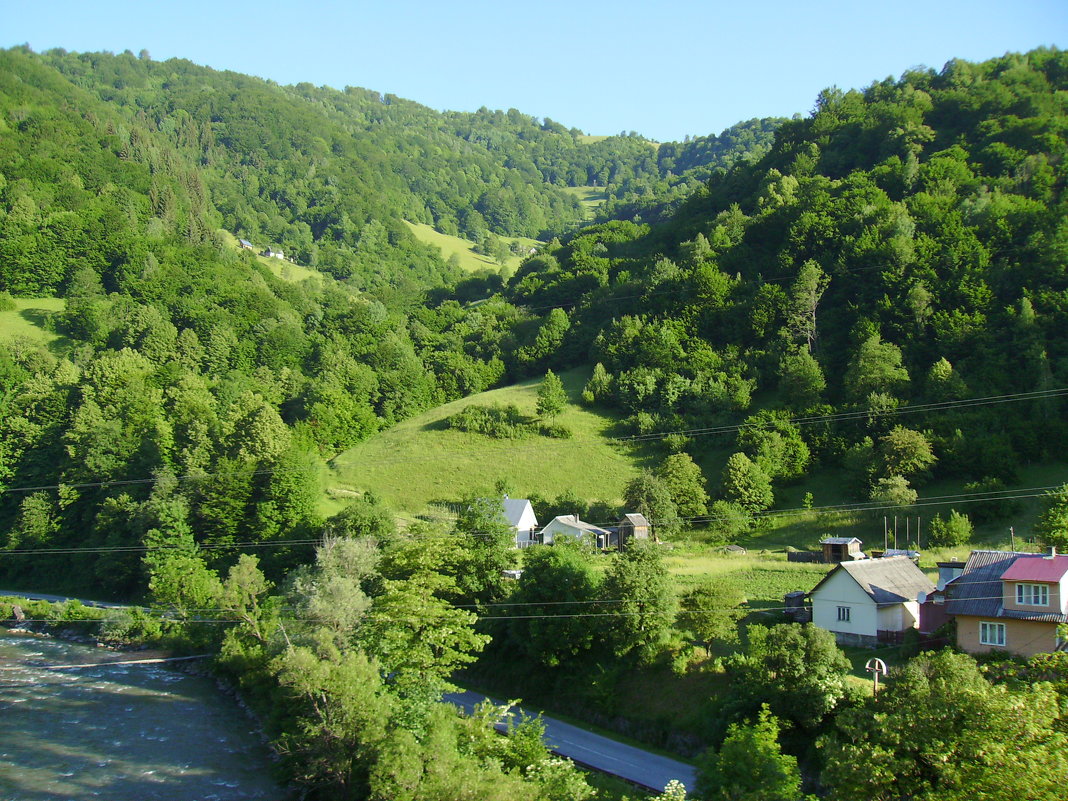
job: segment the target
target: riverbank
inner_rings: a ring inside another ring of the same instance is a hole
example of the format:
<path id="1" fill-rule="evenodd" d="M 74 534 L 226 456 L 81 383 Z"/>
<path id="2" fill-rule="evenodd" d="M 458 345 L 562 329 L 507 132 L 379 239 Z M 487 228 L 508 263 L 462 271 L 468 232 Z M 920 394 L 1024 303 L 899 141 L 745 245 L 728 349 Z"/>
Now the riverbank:
<path id="1" fill-rule="evenodd" d="M 0 697 L 0 798 L 37 801 L 62 797 L 116 801 L 185 798 L 212 798 L 221 800 L 293 798 L 294 794 L 269 778 L 274 760 L 259 729 L 240 705 L 221 697 L 215 677 L 190 675 L 176 667 L 193 663 L 163 663 L 121 658 L 127 654 L 37 633 L 0 631 L 0 671 L 5 691 Z"/>

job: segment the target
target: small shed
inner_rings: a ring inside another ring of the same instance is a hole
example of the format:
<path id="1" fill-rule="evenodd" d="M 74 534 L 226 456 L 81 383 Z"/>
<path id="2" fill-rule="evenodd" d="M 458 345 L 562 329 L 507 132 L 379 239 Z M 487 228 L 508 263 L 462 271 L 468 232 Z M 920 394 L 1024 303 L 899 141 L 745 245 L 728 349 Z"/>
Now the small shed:
<path id="1" fill-rule="evenodd" d="M 832 564 L 866 558 L 861 550 L 862 541 L 855 537 L 827 537 L 820 541 L 823 551 L 823 562 Z"/>
<path id="2" fill-rule="evenodd" d="M 239 246 L 243 249 L 253 250 L 254 248 L 251 242 L 242 238 L 238 239 Z"/>
<path id="3" fill-rule="evenodd" d="M 648 540 L 650 536 L 650 524 L 646 517 L 639 513 L 626 513 L 617 525 L 618 535 L 618 546 L 620 550 L 625 549 L 631 539 L 643 539 Z"/>

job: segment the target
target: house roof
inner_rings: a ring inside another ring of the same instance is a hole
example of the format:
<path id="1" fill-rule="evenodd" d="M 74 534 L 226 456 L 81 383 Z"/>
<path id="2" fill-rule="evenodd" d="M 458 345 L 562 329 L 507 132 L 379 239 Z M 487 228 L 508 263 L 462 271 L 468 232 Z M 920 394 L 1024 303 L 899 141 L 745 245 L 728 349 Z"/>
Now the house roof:
<path id="1" fill-rule="evenodd" d="M 1043 561 L 1042 554 L 981 550 L 972 552 L 967 561 L 963 573 L 945 585 L 946 599 L 945 609 L 947 614 L 986 617 L 1004 617 L 1051 622 L 1068 622 L 1068 616 L 1057 613 L 1036 613 L 1019 610 L 1005 610 L 1002 603 L 1003 593 L 1002 579 L 1018 561 L 1035 562 Z M 1019 568 L 1026 573 L 1036 569 L 1028 564 Z"/>
<path id="2" fill-rule="evenodd" d="M 650 525 L 648 520 L 643 514 L 637 513 L 628 513 L 623 516 L 623 520 L 633 526 L 638 527 L 643 526 L 647 527 Z"/>
<path id="3" fill-rule="evenodd" d="M 554 518 L 546 527 L 558 521 L 561 525 L 596 534 L 608 534 L 608 530 L 590 523 L 580 520 L 575 513 L 570 515 L 561 515 Z"/>
<path id="4" fill-rule="evenodd" d="M 1002 580 L 1048 582 L 1059 582 L 1068 570 L 1068 556 L 1062 555 L 1047 556 L 1036 554 L 1029 558 L 1017 558 L 1008 568 L 1002 576 Z"/>
<path id="5" fill-rule="evenodd" d="M 526 499 L 513 499 L 506 497 L 502 500 L 503 513 L 505 518 L 510 525 L 514 527 L 519 525 L 527 508 L 531 506 L 530 501 Z M 534 525 L 537 525 L 536 519 Z"/>
<path id="6" fill-rule="evenodd" d="M 855 542 L 860 543 L 862 541 L 855 537 L 826 537 L 820 541 L 820 544 L 834 544 L 843 545 Z"/>
<path id="7" fill-rule="evenodd" d="M 844 570 L 878 606 L 884 606 L 917 600 L 920 592 L 929 593 L 934 592 L 935 587 L 922 571 L 908 558 L 903 556 L 884 558 L 841 563 L 818 583 L 809 594 L 813 595 L 833 575 L 839 570 Z"/>

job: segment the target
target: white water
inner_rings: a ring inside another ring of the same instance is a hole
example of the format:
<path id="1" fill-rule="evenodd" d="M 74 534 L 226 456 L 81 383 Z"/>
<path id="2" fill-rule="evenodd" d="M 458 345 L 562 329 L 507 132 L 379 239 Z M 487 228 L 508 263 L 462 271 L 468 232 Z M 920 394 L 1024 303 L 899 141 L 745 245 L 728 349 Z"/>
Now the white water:
<path id="1" fill-rule="evenodd" d="M 162 664 L 97 665 L 64 671 L 46 666 L 100 662 L 100 649 L 46 638 L 0 633 L 0 797 L 6 801 L 81 801 L 93 798 L 123 801 L 282 799 L 286 793 L 269 778 L 270 756 L 255 734 L 253 722 L 208 679 L 190 676 Z"/>

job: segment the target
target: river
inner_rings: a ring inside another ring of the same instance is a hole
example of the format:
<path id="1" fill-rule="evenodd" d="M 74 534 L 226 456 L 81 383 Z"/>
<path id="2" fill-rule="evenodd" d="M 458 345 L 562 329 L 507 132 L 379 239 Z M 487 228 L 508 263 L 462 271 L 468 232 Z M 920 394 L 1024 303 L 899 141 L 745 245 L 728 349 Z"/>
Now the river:
<path id="1" fill-rule="evenodd" d="M 136 654 L 119 655 L 90 646 L 41 637 L 9 633 L 0 628 L 0 797 L 5 801 L 51 801 L 102 798 L 111 801 L 187 800 L 192 801 L 235 801 L 239 799 L 285 799 L 285 792 L 269 778 L 270 754 L 256 734 L 254 723 L 207 678 L 188 675 L 164 664 L 99 665 L 102 659 L 137 659 Z M 74 664 L 94 665 L 75 669 L 53 667 Z"/>

